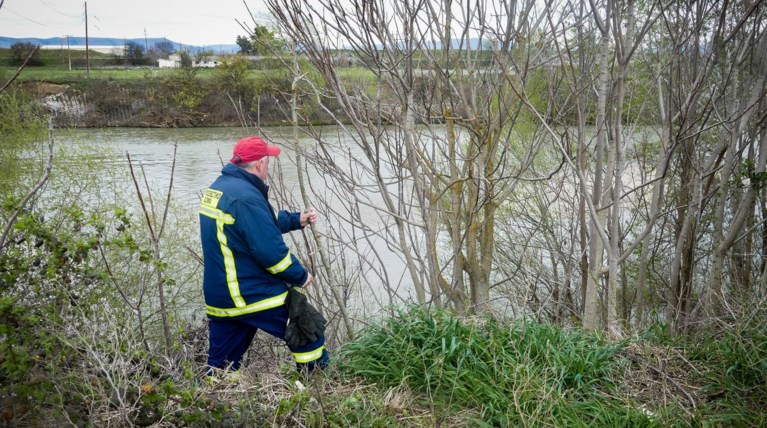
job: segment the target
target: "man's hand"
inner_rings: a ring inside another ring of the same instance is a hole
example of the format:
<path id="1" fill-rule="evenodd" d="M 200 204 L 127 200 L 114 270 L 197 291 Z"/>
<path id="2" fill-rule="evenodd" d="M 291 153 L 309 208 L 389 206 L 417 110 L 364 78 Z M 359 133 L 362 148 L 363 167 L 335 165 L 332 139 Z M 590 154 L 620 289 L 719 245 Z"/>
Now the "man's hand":
<path id="1" fill-rule="evenodd" d="M 300 288 L 305 288 L 311 284 L 313 283 L 313 275 L 310 273 L 308 273 L 308 276 L 306 281 L 302 286 L 301 284 Z"/>
<path id="2" fill-rule="evenodd" d="M 308 208 L 300 214 L 300 223 L 302 227 L 304 227 L 310 224 L 316 224 L 318 218 L 318 214 L 314 208 Z"/>

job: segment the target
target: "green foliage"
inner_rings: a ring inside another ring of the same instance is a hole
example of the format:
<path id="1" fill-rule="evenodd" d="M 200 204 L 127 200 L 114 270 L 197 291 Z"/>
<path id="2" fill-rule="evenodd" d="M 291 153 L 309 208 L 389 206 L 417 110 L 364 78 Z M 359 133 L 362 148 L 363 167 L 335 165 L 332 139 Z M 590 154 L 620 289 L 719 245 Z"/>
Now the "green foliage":
<path id="1" fill-rule="evenodd" d="M 20 66 L 34 50 L 34 53 L 27 63 L 27 66 L 41 66 L 45 64 L 41 57 L 38 47 L 31 43 L 27 42 L 16 42 L 10 46 L 10 52 L 9 65 L 14 66 Z"/>
<path id="2" fill-rule="evenodd" d="M 187 60 L 187 65 L 174 70 L 172 75 L 167 78 L 168 85 L 173 88 L 172 95 L 172 99 L 175 105 L 179 106 L 184 111 L 191 113 L 201 105 L 206 95 L 205 87 L 202 81 L 197 77 L 199 69 L 192 66 L 190 56 L 182 56 L 182 65 L 185 57 Z"/>
<path id="3" fill-rule="evenodd" d="M 307 425 L 312 426 L 316 426 L 347 427 L 351 426 L 380 427 L 385 427 L 402 426 L 393 414 L 387 414 L 387 410 L 382 400 L 377 400 L 376 396 L 359 392 L 355 392 L 348 396 L 340 397 L 338 402 L 332 404 L 334 405 L 328 408 L 325 414 L 315 412 L 307 414 Z"/>
<path id="4" fill-rule="evenodd" d="M 251 55 L 255 53 L 249 36 L 242 36 L 238 35 L 236 39 L 236 43 L 240 48 L 240 54 L 247 55 Z"/>
<path id="5" fill-rule="evenodd" d="M 5 409 L 13 409 L 11 419 L 26 417 L 20 408 L 35 412 L 35 418 L 42 420 L 57 417 L 41 410 L 66 411 L 70 420 L 82 418 L 80 375 L 77 371 L 82 365 L 82 354 L 80 349 L 69 344 L 62 333 L 64 325 L 72 333 L 84 328 L 91 329 L 102 304 L 107 302 L 105 294 L 107 289 L 100 273 L 93 264 L 100 239 L 101 222 L 95 217 L 89 217 L 76 207 L 68 206 L 59 215 L 50 215 L 46 218 L 38 213 L 22 211 L 10 232 L 8 244 L 0 249 L 0 291 L 3 297 L 0 306 L 0 336 L 5 338 L 0 344 L 0 405 Z M 7 212 L 18 208 L 19 198 L 8 198 L 0 211 L 3 218 L 7 218 Z"/>
<path id="6" fill-rule="evenodd" d="M 439 406 L 456 409 L 467 407 L 478 409 L 484 420 L 502 426 L 522 423 L 547 424 L 568 418 L 577 425 L 605 425 L 619 420 L 624 425 L 645 426 L 650 423 L 646 416 L 603 394 L 615 388 L 609 377 L 615 365 L 614 356 L 623 345 L 608 343 L 598 337 L 579 330 L 569 330 L 543 324 L 523 322 L 508 326 L 491 319 L 463 321 L 444 312 L 430 313 L 417 309 L 413 309 L 362 331 L 358 339 L 344 346 L 338 358 L 340 370 L 348 375 L 361 376 L 382 386 L 394 386 L 404 383 L 415 391 L 426 394 Z"/>
<path id="7" fill-rule="evenodd" d="M 0 340 L 0 409 L 6 422 L 10 420 L 22 420 L 30 410 L 40 407 L 49 407 L 63 404 L 63 399 L 53 387 L 63 368 L 72 362 L 72 351 L 62 346 L 60 342 L 44 328 L 46 324 L 35 309 L 10 297 L 0 297 L 0 336 L 4 340 Z"/>
<path id="8" fill-rule="evenodd" d="M 767 315 L 761 308 L 728 319 L 726 324 L 714 330 L 706 329 L 686 335 L 678 335 L 666 324 L 651 325 L 642 336 L 642 342 L 649 344 L 656 344 L 684 351 L 684 369 L 690 372 L 690 379 L 700 386 L 697 395 L 705 399 L 699 401 L 690 421 L 684 420 L 677 411 L 667 410 L 669 420 L 679 424 L 698 426 L 764 426 L 767 421 L 767 349 Z"/>
<path id="9" fill-rule="evenodd" d="M 128 41 L 125 47 L 125 58 L 129 61 L 131 65 L 142 65 L 146 63 L 147 57 L 146 58 L 144 47 L 136 42 L 132 41 Z"/>
<path id="10" fill-rule="evenodd" d="M 220 58 L 220 62 L 218 66 L 215 70 L 215 76 L 217 83 L 222 91 L 229 93 L 234 98 L 241 97 L 245 99 L 252 99 L 253 89 L 252 81 L 248 75 L 251 64 L 247 59 L 241 56 L 233 55 L 226 55 Z"/>
<path id="11" fill-rule="evenodd" d="M 270 28 L 269 26 L 256 24 L 253 33 L 249 36 L 250 48 L 248 54 L 259 55 L 269 55 L 279 53 L 284 51 L 286 46 L 286 42 L 277 36 L 274 29 Z M 240 44 L 239 36 L 238 38 L 238 44 Z"/>
<path id="12" fill-rule="evenodd" d="M 25 189 L 15 188 L 3 197 L 0 212 L 3 228 L 16 212 L 5 243 L 0 250 L 0 410 L 6 422 L 37 421 L 39 425 L 60 425 L 66 422 L 84 423 L 89 414 L 102 415 L 106 406 L 138 406 L 121 409 L 137 424 L 156 422 L 163 413 L 172 387 L 164 383 L 162 393 L 150 386 L 145 388 L 147 379 L 163 377 L 157 356 L 149 350 L 163 349 L 159 313 L 156 309 L 158 271 L 162 276 L 168 300 L 168 316 L 182 332 L 187 313 L 183 278 L 195 278 L 196 262 L 191 262 L 192 270 L 181 273 L 191 265 L 182 252 L 166 250 L 166 244 L 180 249 L 179 239 L 189 237 L 189 215 L 176 216 L 172 209 L 161 255 L 152 250 L 143 224 L 136 221 L 129 192 L 121 189 L 117 171 L 101 162 L 110 156 L 101 150 L 96 157 L 74 143 L 57 148 L 52 175 L 46 184 L 44 198 L 37 194 L 24 206 L 20 206 Z M 2 122 L 9 135 L 34 147 L 36 127 L 31 125 L 43 121 L 32 106 L 24 106 L 12 98 L 4 98 L 16 111 L 29 112 L 29 118 L 19 114 L 2 115 Z M 188 382 L 189 364 L 182 364 L 177 377 Z M 130 391 L 142 391 L 141 399 L 131 400 Z M 37 179 L 40 169 L 28 167 L 32 178 Z M 6 163 L 13 152 L 3 151 L 1 159 Z M 199 289 L 193 288 L 195 297 L 199 297 Z M 35 154 L 28 147 L 24 153 Z"/>
<path id="13" fill-rule="evenodd" d="M 699 363 L 706 367 L 705 376 L 706 385 L 704 389 L 708 395 L 725 397 L 724 402 L 718 405 L 729 409 L 730 419 L 737 416 L 741 419 L 738 424 L 759 425 L 756 421 L 767 419 L 764 409 L 767 409 L 767 314 L 762 310 L 745 316 L 720 331 L 699 333 L 687 339 L 691 361 Z"/>
<path id="14" fill-rule="evenodd" d="M 23 189 L 22 182 L 32 171 L 37 172 L 43 163 L 35 154 L 35 149 L 41 143 L 47 142 L 47 124 L 41 110 L 37 104 L 33 103 L 30 97 L 21 92 L 13 91 L 5 91 L 0 94 L 0 138 L 2 142 L 0 146 L 0 181 L 3 194 L 21 194 Z"/>

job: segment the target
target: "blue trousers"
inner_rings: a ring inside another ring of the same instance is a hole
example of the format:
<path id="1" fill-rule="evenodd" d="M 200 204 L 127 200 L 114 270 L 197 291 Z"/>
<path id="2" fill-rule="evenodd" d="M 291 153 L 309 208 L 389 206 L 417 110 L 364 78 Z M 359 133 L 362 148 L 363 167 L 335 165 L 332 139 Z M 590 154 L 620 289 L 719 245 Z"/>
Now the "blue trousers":
<path id="1" fill-rule="evenodd" d="M 208 364 L 209 368 L 228 369 L 234 371 L 239 370 L 242 358 L 249 347 L 258 330 L 262 330 L 277 338 L 284 340 L 288 317 L 287 307 L 285 305 L 256 313 L 246 318 L 229 319 L 209 317 L 209 341 Z M 299 370 L 312 370 L 316 367 L 324 368 L 330 358 L 325 347 L 325 337 L 319 337 L 316 341 L 300 347 L 289 348 Z"/>

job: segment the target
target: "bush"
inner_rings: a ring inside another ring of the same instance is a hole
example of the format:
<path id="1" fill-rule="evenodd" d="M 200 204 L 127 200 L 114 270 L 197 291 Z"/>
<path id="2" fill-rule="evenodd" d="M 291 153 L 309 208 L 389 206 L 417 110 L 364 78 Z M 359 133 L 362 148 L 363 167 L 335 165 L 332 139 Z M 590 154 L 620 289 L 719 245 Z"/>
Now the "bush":
<path id="1" fill-rule="evenodd" d="M 32 172 L 36 172 L 42 164 L 34 153 L 38 143 L 47 141 L 47 124 L 41 109 L 32 101 L 30 97 L 20 92 L 6 90 L 0 94 L 0 135 L 2 139 L 0 146 L 0 182 L 3 194 L 23 194 L 23 182 Z"/>
<path id="2" fill-rule="evenodd" d="M 1 127 L 15 145 L 12 151 L 4 144 L 0 155 L 3 165 L 22 164 L 30 179 L 14 178 L 15 185 L 7 189 L 0 204 L 3 238 L 0 246 L 0 416 L 5 424 L 36 426 L 83 425 L 107 420 L 116 409 L 124 421 L 137 424 L 152 423 L 160 418 L 168 397 L 155 393 L 159 378 L 171 375 L 188 382 L 189 362 L 171 356 L 183 347 L 182 336 L 190 324 L 189 299 L 201 300 L 197 282 L 199 265 L 180 250 L 190 235 L 195 217 L 186 210 L 171 207 L 166 225 L 168 229 L 157 242 L 150 242 L 146 224 L 134 220 L 137 201 L 124 178 L 125 170 L 120 171 L 111 163 L 103 164 L 103 159 L 115 158 L 102 151 L 94 154 L 74 143 L 57 146 L 53 169 L 43 193 L 34 194 L 25 203 L 23 197 L 40 177 L 39 162 L 34 151 L 47 146 L 42 116 L 32 102 L 26 107 L 10 94 L 0 94 Z M 161 286 L 167 306 L 157 309 Z M 165 362 L 169 368 L 162 371 L 157 361 Z M 164 332 L 177 332 L 172 338 Z"/>

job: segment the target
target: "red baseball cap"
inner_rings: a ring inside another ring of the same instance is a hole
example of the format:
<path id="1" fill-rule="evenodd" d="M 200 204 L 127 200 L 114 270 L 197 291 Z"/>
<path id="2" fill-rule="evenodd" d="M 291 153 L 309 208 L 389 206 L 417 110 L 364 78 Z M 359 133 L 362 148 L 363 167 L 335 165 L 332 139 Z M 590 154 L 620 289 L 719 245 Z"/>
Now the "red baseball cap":
<path id="1" fill-rule="evenodd" d="M 246 163 L 259 160 L 266 156 L 278 156 L 281 151 L 280 147 L 267 145 L 262 139 L 256 136 L 251 136 L 240 139 L 235 145 L 233 151 L 233 156 L 229 161 L 233 163 Z"/>

